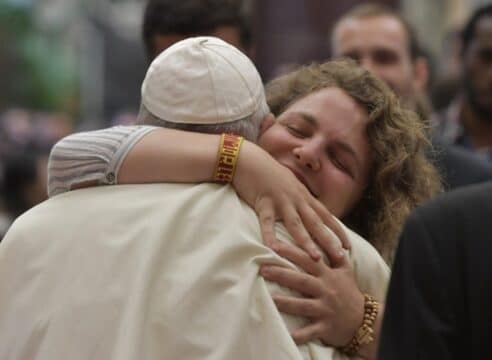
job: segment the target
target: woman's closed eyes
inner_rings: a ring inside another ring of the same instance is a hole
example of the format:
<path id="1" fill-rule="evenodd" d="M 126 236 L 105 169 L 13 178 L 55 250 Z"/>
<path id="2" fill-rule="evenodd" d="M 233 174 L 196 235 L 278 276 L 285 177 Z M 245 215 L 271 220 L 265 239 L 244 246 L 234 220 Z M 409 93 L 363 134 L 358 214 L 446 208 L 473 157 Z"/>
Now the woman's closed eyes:
<path id="1" fill-rule="evenodd" d="M 332 147 L 329 147 L 326 152 L 331 162 L 339 169 L 343 172 L 345 173 L 352 178 L 354 178 L 353 172 L 351 170 L 349 166 L 336 149 Z"/>

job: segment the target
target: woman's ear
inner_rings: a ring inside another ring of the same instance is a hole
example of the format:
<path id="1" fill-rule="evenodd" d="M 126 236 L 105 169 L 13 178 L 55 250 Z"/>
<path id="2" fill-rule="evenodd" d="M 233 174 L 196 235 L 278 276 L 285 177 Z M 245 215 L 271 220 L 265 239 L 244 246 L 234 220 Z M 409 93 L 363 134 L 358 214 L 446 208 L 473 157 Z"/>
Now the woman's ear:
<path id="1" fill-rule="evenodd" d="M 275 122 L 275 118 L 273 114 L 272 113 L 268 113 L 263 120 L 260 127 L 260 135 L 261 135 L 272 126 Z"/>

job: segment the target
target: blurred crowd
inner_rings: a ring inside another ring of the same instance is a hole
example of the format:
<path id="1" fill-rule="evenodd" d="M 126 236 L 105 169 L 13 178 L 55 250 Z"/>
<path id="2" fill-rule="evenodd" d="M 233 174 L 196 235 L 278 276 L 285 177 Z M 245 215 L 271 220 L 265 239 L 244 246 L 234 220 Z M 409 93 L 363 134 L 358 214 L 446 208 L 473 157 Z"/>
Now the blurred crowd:
<path id="1" fill-rule="evenodd" d="M 70 115 L 62 113 L 48 112 L 29 110 L 22 108 L 11 108 L 3 112 L 0 116 L 0 136 L 1 140 L 0 151 L 1 204 L 0 231 L 5 232 L 12 221 L 18 216 L 33 206 L 41 202 L 47 198 L 47 165 L 49 152 L 54 144 L 63 137 L 74 131 L 73 119 Z"/>

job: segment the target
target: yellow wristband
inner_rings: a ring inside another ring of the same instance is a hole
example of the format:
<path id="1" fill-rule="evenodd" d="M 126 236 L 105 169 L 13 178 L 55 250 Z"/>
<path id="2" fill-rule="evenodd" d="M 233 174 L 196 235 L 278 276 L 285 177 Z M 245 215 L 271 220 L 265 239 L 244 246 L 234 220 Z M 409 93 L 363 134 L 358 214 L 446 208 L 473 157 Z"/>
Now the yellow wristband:
<path id="1" fill-rule="evenodd" d="M 241 145 L 243 141 L 243 137 L 235 135 L 229 134 L 222 134 L 221 136 L 216 165 L 214 175 L 214 181 L 225 183 L 231 183 L 233 179 Z"/>

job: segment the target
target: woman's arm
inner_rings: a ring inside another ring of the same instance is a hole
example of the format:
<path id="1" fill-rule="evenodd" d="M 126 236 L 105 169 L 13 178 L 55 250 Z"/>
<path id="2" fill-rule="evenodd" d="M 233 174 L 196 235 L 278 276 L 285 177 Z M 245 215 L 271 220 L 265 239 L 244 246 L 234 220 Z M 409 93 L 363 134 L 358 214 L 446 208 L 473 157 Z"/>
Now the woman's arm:
<path id="1" fill-rule="evenodd" d="M 274 224 L 276 220 L 281 220 L 291 235 L 300 246 L 310 253 L 313 258 L 319 258 L 320 254 L 311 237 L 315 238 L 326 251 L 334 266 L 341 265 L 344 257 L 339 241 L 346 247 L 350 247 L 344 231 L 323 205 L 319 203 L 288 169 L 281 165 L 260 147 L 248 141 L 244 141 L 240 151 L 235 174 L 232 184 L 241 198 L 256 211 L 259 218 L 263 240 L 269 246 L 275 242 Z M 121 165 L 118 179 L 118 183 L 167 182 L 212 182 L 220 136 L 161 128 L 152 132 L 135 145 Z M 329 226 L 341 240 L 334 240 L 322 223 Z"/>
<path id="2" fill-rule="evenodd" d="M 120 166 L 128 151 L 144 136 L 157 128 L 148 126 L 118 126 L 95 131 L 76 133 L 62 139 L 51 150 L 48 166 L 48 195 L 51 197 L 76 188 L 117 183 L 117 177 Z"/>
<path id="3" fill-rule="evenodd" d="M 275 242 L 274 223 L 277 220 L 283 221 L 287 229 L 297 243 L 314 258 L 319 258 L 320 254 L 312 239 L 316 238 L 328 255 L 334 265 L 340 264 L 344 258 L 340 243 L 349 248 L 345 233 L 330 213 L 309 192 L 288 169 L 276 162 L 269 154 L 253 143 L 244 141 L 239 154 L 233 185 L 241 198 L 256 211 L 259 217 L 263 239 L 268 246 Z M 218 150 L 220 135 L 203 134 L 162 128 L 154 128 L 135 140 L 129 147 L 128 141 L 120 141 L 124 150 L 118 149 L 113 154 L 122 154 L 121 160 L 110 159 L 101 161 L 100 149 L 91 145 L 90 139 L 83 139 L 87 144 L 78 156 L 66 151 L 64 163 L 60 162 L 55 148 L 52 154 L 50 171 L 56 170 L 63 173 L 63 164 L 70 164 L 72 170 L 67 174 L 81 173 L 80 169 L 74 170 L 87 159 L 102 165 L 105 170 L 97 172 L 98 184 L 105 183 L 101 174 L 108 173 L 108 169 L 114 169 L 114 183 L 124 184 L 166 182 L 203 182 L 212 181 Z M 95 185 L 86 180 L 94 180 L 80 176 L 71 182 L 65 178 L 65 182 L 70 188 Z M 339 238 L 335 240 L 322 224 L 329 226 Z M 70 136 L 72 143 L 81 140 L 81 133 Z M 112 128 L 98 132 L 92 132 L 107 136 L 109 131 L 116 131 Z M 110 167 L 106 164 L 119 164 Z M 84 135 L 89 137 L 91 132 Z M 58 146 L 63 145 L 63 140 Z"/>
<path id="4" fill-rule="evenodd" d="M 213 181 L 214 171 L 220 139 L 220 135 L 214 135 L 161 128 L 157 128 L 134 145 L 122 162 L 118 175 L 118 184 L 171 182 L 197 183 Z M 242 150 L 250 145 L 244 142 Z"/>

